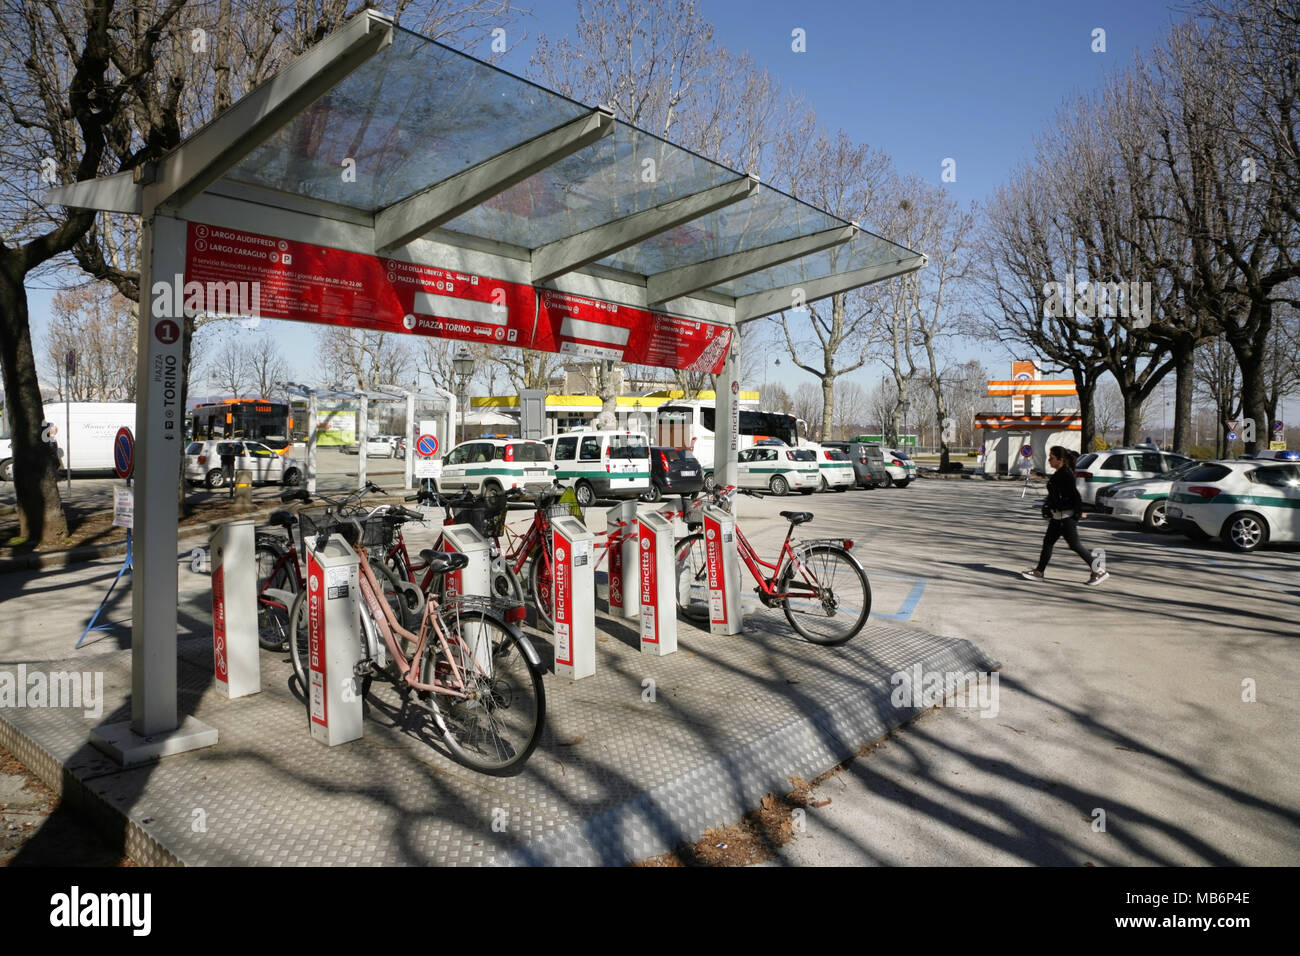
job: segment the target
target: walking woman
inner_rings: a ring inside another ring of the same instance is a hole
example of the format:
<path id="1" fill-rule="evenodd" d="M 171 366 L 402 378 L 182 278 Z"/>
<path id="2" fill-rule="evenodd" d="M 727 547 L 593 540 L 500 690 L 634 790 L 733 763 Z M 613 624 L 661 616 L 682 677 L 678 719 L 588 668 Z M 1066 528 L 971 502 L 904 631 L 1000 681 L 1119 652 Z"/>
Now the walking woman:
<path id="1" fill-rule="evenodd" d="M 1082 502 L 1076 487 L 1073 469 L 1077 454 L 1059 445 L 1050 447 L 1048 462 L 1055 470 L 1048 482 L 1048 497 L 1043 516 L 1049 519 L 1037 567 L 1022 572 L 1022 577 L 1032 581 L 1042 581 L 1056 541 L 1063 537 L 1072 550 L 1092 569 L 1092 556 L 1083 546 L 1078 538 L 1077 523 L 1082 514 Z M 1110 576 L 1103 567 L 1092 572 L 1086 584 L 1092 586 L 1100 584 Z"/>

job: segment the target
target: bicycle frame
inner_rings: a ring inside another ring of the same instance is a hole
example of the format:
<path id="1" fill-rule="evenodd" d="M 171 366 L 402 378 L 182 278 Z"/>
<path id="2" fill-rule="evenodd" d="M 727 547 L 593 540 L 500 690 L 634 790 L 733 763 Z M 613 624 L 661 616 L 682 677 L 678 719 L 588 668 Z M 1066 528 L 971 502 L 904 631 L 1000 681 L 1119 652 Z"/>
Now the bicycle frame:
<path id="1" fill-rule="evenodd" d="M 451 652 L 449 639 L 435 613 L 436 601 L 426 601 L 418 635 L 406 629 L 396 620 L 388 603 L 379 596 L 381 589 L 371 569 L 364 549 L 358 548 L 361 594 L 384 641 L 391 659 L 397 664 L 402 682 L 407 686 L 415 690 L 442 694 L 468 700 L 468 694 L 458 689 L 467 686 L 462 672 Z M 453 681 L 450 686 L 438 682 L 427 684 L 420 682 L 415 674 L 416 664 L 421 660 L 431 630 L 436 638 L 450 667 Z M 398 637 L 415 643 L 410 658 L 401 650 Z M 450 638 L 459 644 L 459 638 Z"/>

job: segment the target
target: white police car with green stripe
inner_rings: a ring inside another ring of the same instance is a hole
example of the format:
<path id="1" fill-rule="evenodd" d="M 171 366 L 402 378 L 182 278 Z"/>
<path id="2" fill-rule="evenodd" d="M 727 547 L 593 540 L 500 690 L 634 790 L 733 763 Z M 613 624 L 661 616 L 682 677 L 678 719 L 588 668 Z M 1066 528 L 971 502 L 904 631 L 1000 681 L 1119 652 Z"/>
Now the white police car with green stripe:
<path id="1" fill-rule="evenodd" d="M 856 484 L 856 477 L 853 464 L 846 453 L 836 448 L 828 448 L 812 443 L 804 443 L 800 447 L 813 451 L 816 458 L 820 474 L 819 490 L 842 492 Z"/>
<path id="2" fill-rule="evenodd" d="M 1156 477 L 1191 460 L 1183 455 L 1161 452 L 1152 446 L 1129 448 L 1119 448 L 1082 455 L 1073 467 L 1077 488 L 1084 505 L 1095 504 L 1097 492 L 1107 485 L 1136 479 Z"/>
<path id="3" fill-rule="evenodd" d="M 1268 542 L 1300 542 L 1300 465 L 1284 462 L 1239 460 L 1207 462 L 1189 471 L 1173 485 L 1166 510 L 1170 526 L 1197 538 L 1218 537 L 1233 550 L 1249 552 Z"/>
<path id="4" fill-rule="evenodd" d="M 1163 531 L 1167 524 L 1166 507 L 1173 483 L 1202 462 L 1189 461 L 1157 477 L 1104 485 L 1096 494 L 1095 507 L 1098 512 L 1121 520 L 1141 523 L 1148 531 Z"/>
<path id="5" fill-rule="evenodd" d="M 804 494 L 810 494 L 819 488 L 821 475 L 816 456 L 811 449 L 790 447 L 782 445 L 759 445 L 738 453 L 738 486 L 742 488 L 765 489 L 776 495 L 783 495 L 794 489 Z"/>
<path id="6" fill-rule="evenodd" d="M 582 430 L 549 437 L 544 440 L 556 469 L 556 478 L 562 486 L 573 488 L 579 504 L 585 508 L 599 499 L 633 499 L 645 494 L 650 488 L 649 440 L 644 432 L 601 430 Z"/>
<path id="7" fill-rule="evenodd" d="M 555 476 L 555 469 L 545 445 L 539 441 L 519 439 L 484 439 L 469 440 L 458 445 L 443 458 L 441 473 L 436 483 L 438 492 L 452 493 L 465 489 L 475 494 L 497 493 L 517 489 L 528 492 L 544 491 L 552 486 Z"/>

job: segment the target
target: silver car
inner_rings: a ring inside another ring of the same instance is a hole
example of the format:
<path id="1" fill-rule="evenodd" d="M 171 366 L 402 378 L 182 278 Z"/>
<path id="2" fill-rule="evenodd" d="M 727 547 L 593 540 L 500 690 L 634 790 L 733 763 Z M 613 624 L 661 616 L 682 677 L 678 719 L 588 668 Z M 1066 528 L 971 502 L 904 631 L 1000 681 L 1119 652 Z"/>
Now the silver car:
<path id="1" fill-rule="evenodd" d="M 289 486 L 297 485 L 302 479 L 304 468 L 298 459 L 280 453 L 260 442 L 241 439 L 220 439 L 191 442 L 185 452 L 184 474 L 187 481 L 204 484 L 213 489 L 221 487 L 241 469 L 252 473 L 254 483 L 279 483 Z M 223 467 L 223 458 L 233 458 L 229 476 Z"/>

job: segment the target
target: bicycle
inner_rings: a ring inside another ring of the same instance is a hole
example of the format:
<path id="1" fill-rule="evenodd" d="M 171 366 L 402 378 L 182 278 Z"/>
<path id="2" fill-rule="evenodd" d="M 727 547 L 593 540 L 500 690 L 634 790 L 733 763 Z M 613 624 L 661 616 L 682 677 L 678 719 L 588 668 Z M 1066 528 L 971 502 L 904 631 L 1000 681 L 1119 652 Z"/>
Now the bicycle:
<path id="1" fill-rule="evenodd" d="M 337 531 L 353 544 L 359 559 L 361 658 L 353 672 L 362 679 L 362 698 L 369 694 L 374 676 L 381 676 L 393 683 L 406 707 L 415 691 L 415 704 L 429 711 L 454 757 L 467 766 L 491 775 L 506 776 L 519 769 L 539 743 L 545 716 L 545 698 L 540 657 L 523 633 L 498 616 L 490 601 L 465 596 L 443 606 L 431 598 L 423 606 L 418 633 L 404 627 L 389 604 L 381 598 L 375 563 L 367 558 L 367 544 L 383 548 L 387 543 L 382 533 L 375 537 L 375 526 L 353 518 L 339 518 L 312 528 L 316 550 L 323 550 L 330 535 Z M 291 643 L 293 667 L 310 709 L 324 691 L 319 649 L 313 650 L 309 641 Z M 427 559 L 437 574 L 462 569 L 469 559 L 460 553 L 434 552 Z M 419 514 L 395 507 L 389 514 L 402 520 L 421 519 Z M 301 600 L 295 614 L 306 618 L 306 602 Z"/>
<path id="2" fill-rule="evenodd" d="M 826 646 L 841 645 L 856 636 L 867 621 L 872 601 L 868 577 L 860 564 L 849 552 L 854 542 L 840 538 L 822 538 L 792 544 L 793 528 L 814 518 L 811 512 L 781 511 L 780 515 L 790 524 L 775 564 L 761 559 L 737 524 L 736 533 L 738 555 L 756 582 L 759 599 L 767 608 L 781 607 L 794 630 L 810 642 Z M 678 610 L 685 617 L 696 622 L 709 620 L 708 564 L 705 535 L 697 531 L 675 542 Z M 732 486 L 705 494 L 720 506 L 728 508 L 738 490 L 760 499 L 763 495 Z M 689 525 L 698 524 L 704 520 L 693 513 L 685 517 Z"/>
<path id="3" fill-rule="evenodd" d="M 288 539 L 265 532 L 258 532 L 255 549 L 255 569 L 258 600 L 258 641 L 265 650 L 288 651 L 292 634 L 293 608 L 303 593 L 306 583 L 294 534 L 302 514 L 278 509 L 270 515 L 270 523 L 285 530 Z M 386 601 L 407 620 L 414 620 L 423 605 L 423 595 L 400 580 L 392 570 L 376 561 L 376 572 L 383 578 L 382 591 Z M 340 498 L 316 495 L 330 506 L 328 510 L 344 513 L 368 493 L 385 493 L 369 481 L 365 487 Z M 313 498 L 306 490 L 298 489 L 282 492 L 281 502 L 299 501 L 310 502 Z M 393 537 L 399 537 L 401 522 L 387 519 L 383 527 Z M 382 517 L 390 506 L 381 505 L 370 513 Z"/>

